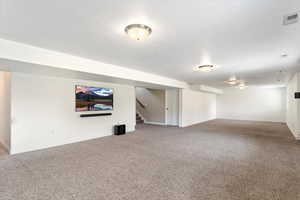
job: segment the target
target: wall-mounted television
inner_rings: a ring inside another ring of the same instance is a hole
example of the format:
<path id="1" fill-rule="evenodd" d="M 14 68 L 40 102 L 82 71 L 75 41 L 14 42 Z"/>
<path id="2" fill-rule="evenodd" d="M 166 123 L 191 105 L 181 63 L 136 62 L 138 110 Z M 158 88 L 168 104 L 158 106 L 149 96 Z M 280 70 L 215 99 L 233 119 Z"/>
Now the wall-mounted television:
<path id="1" fill-rule="evenodd" d="M 113 110 L 113 89 L 109 88 L 105 88 L 93 87 L 77 85 L 75 86 L 76 100 L 76 112 L 91 111 L 102 111 Z"/>

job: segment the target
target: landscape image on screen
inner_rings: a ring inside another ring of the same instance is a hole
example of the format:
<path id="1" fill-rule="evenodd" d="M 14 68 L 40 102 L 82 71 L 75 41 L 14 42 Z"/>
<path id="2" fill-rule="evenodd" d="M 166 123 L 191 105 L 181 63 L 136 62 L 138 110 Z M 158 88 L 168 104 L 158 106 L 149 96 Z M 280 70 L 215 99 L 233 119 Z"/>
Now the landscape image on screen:
<path id="1" fill-rule="evenodd" d="M 76 112 L 87 111 L 93 111 L 112 110 L 113 108 L 113 89 L 107 88 L 101 88 L 93 87 L 81 86 L 77 85 L 76 88 Z"/>

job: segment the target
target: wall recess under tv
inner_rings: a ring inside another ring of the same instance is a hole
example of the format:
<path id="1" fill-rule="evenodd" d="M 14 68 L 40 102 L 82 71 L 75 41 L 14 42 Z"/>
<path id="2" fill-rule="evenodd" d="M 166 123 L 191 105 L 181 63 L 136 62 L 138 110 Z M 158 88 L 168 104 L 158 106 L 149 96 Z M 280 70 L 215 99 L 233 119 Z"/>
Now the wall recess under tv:
<path id="1" fill-rule="evenodd" d="M 113 110 L 113 89 L 109 88 L 92 87 L 79 85 L 75 85 L 76 103 L 76 112 L 93 111 L 106 111 Z"/>

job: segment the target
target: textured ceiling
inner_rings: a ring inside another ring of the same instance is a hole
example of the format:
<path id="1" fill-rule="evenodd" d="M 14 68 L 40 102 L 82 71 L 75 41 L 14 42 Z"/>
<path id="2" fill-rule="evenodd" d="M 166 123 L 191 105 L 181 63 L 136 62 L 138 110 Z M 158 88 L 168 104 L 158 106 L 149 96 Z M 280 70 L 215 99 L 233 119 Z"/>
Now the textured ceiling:
<path id="1" fill-rule="evenodd" d="M 1 0 L 0 37 L 32 45 L 75 55 L 169 77 L 192 83 L 203 83 L 214 86 L 220 87 L 224 86 L 223 81 L 233 74 L 247 81 L 251 85 L 282 85 L 283 83 L 277 81 L 278 77 L 282 80 L 286 78 L 289 72 L 300 71 L 300 23 L 283 26 L 282 21 L 283 16 L 300 10 L 300 0 L 241 0 L 237 1 L 219 0 L 191 0 L 187 1 L 177 0 L 132 0 L 128 1 L 114 0 L 91 0 L 87 1 L 61 0 L 42 1 L 34 0 L 19 1 L 15 0 Z M 153 33 L 147 41 L 133 41 L 124 32 L 125 26 L 132 23 L 142 23 L 152 27 Z M 209 73 L 198 72 L 192 71 L 194 67 L 202 64 L 212 64 L 218 67 L 216 71 Z M 284 59 L 280 56 L 284 53 L 289 54 Z M 285 71 L 280 75 L 278 70 Z"/>

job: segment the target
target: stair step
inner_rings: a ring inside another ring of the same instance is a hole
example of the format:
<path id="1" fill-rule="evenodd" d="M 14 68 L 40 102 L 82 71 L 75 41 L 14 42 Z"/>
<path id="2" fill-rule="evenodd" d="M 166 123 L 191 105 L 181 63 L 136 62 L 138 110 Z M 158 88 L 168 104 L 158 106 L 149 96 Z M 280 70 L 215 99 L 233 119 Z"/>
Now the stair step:
<path id="1" fill-rule="evenodd" d="M 144 121 L 141 116 L 137 113 L 136 114 L 136 122 L 137 124 L 144 123 Z"/>

